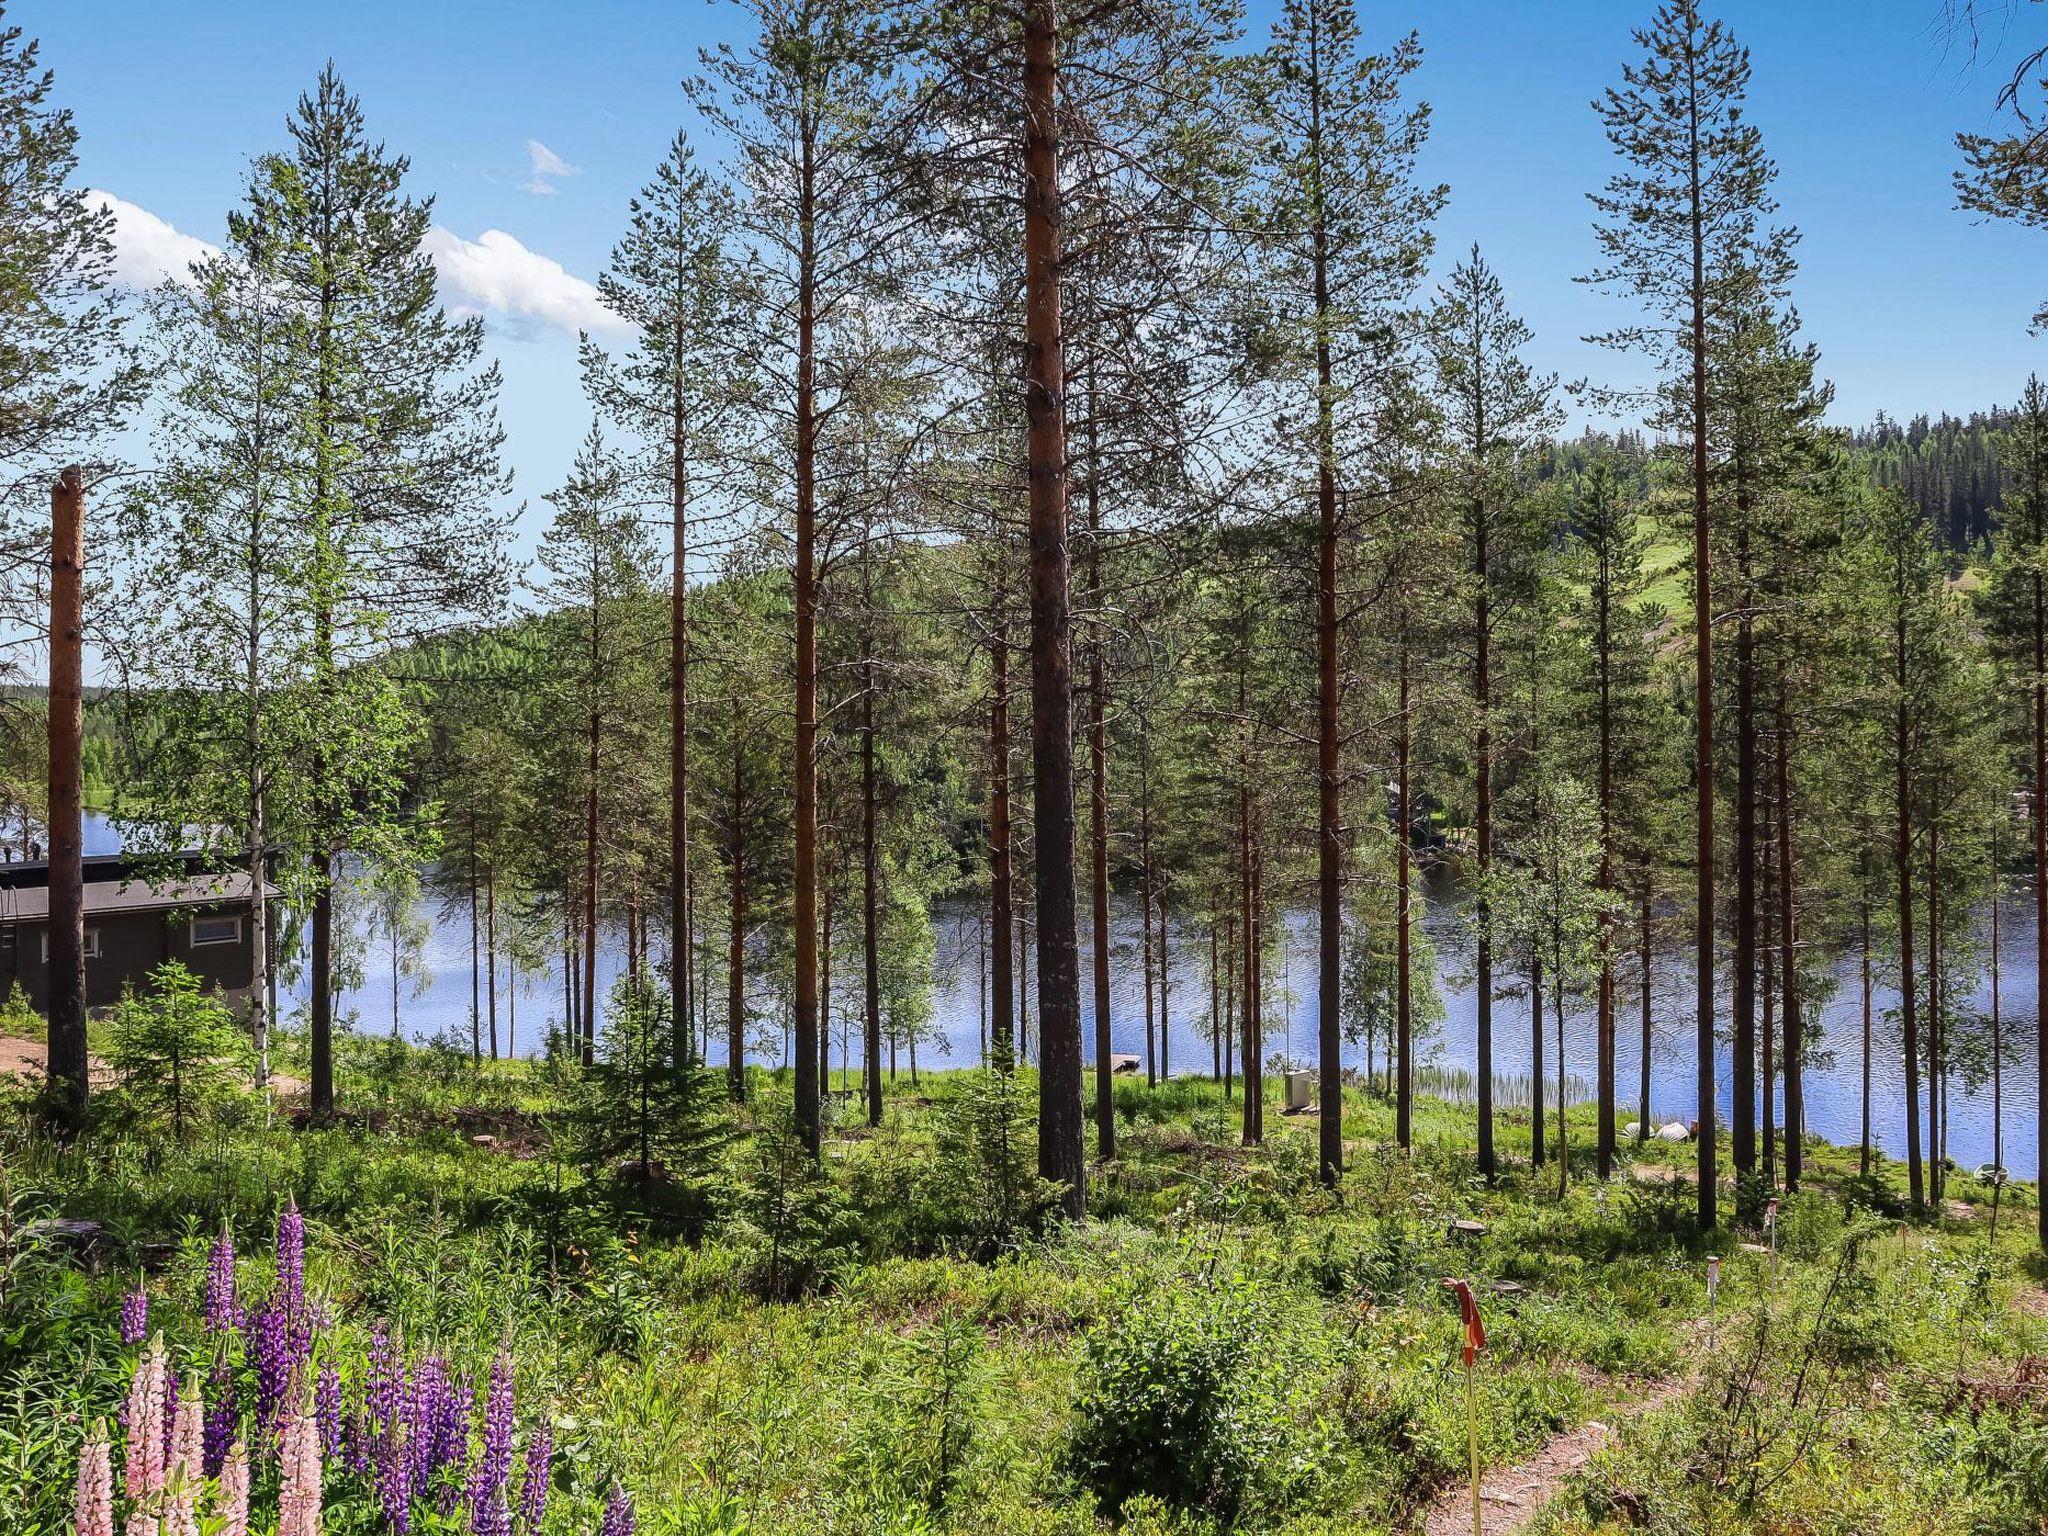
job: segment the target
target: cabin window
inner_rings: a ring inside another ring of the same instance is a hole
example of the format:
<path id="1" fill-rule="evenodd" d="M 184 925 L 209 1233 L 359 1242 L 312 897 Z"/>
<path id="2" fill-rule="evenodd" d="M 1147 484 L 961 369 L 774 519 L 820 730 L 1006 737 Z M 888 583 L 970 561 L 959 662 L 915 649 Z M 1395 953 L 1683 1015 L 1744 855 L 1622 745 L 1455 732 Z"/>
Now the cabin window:
<path id="1" fill-rule="evenodd" d="M 100 931 L 96 928 L 87 927 L 84 933 L 84 958 L 89 959 L 98 959 L 101 955 Z M 42 959 L 46 964 L 49 959 L 49 936 L 46 930 L 42 936 Z"/>
<path id="2" fill-rule="evenodd" d="M 237 943 L 242 938 L 242 919 L 238 915 L 195 917 L 191 923 L 190 940 L 192 947 Z"/>

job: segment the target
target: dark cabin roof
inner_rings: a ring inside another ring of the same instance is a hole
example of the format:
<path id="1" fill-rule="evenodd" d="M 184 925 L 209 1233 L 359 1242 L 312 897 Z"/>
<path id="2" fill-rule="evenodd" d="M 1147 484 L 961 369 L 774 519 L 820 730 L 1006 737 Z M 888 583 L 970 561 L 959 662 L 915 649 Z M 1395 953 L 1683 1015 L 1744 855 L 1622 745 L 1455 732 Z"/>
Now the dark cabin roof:
<path id="1" fill-rule="evenodd" d="M 82 860 L 87 916 L 225 905 L 240 906 L 249 904 L 252 884 L 247 871 L 207 869 L 204 855 L 189 852 L 158 863 L 158 870 L 145 880 L 139 861 L 120 854 L 90 856 Z M 0 862 L 0 921 L 45 922 L 48 915 L 48 860 Z M 183 873 L 160 873 L 164 862 Z M 266 886 L 266 894 L 275 895 L 274 888 Z"/>

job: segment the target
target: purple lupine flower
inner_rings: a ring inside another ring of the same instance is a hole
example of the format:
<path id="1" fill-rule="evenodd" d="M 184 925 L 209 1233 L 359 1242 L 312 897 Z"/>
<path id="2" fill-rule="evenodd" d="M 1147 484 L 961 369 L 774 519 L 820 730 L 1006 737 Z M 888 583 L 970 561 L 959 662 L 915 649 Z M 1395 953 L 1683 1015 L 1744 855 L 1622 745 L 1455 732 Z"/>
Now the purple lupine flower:
<path id="1" fill-rule="evenodd" d="M 439 1427 L 440 1464 L 446 1471 L 437 1500 L 437 1508 L 444 1517 L 451 1517 L 456 1513 L 466 1481 L 469 1452 L 469 1426 L 475 1414 L 475 1396 L 469 1376 L 465 1374 L 450 1384 L 443 1397 Z"/>
<path id="2" fill-rule="evenodd" d="M 443 1399 L 447 1383 L 445 1362 L 438 1356 L 429 1355 L 419 1360 L 412 1370 L 405 1409 L 406 1447 L 409 1470 L 408 1483 L 415 1487 L 423 1486 L 439 1462 L 438 1448 Z"/>
<path id="3" fill-rule="evenodd" d="M 359 1407 L 352 1421 L 354 1444 L 350 1463 L 354 1471 L 366 1472 L 378 1461 L 380 1449 L 396 1430 L 402 1411 L 405 1387 L 404 1374 L 395 1356 L 388 1334 L 381 1323 L 374 1327 L 361 1382 Z"/>
<path id="4" fill-rule="evenodd" d="M 380 1428 L 394 1421 L 403 1409 L 405 1390 L 404 1373 L 386 1328 L 379 1322 L 372 1330 L 363 1389 L 364 1408 L 373 1425 Z"/>
<path id="5" fill-rule="evenodd" d="M 411 1492 L 407 1463 L 402 1447 L 402 1429 L 393 1437 L 393 1453 L 379 1461 L 376 1477 L 376 1491 L 378 1508 L 388 1528 L 398 1536 L 406 1536 L 410 1526 Z"/>
<path id="6" fill-rule="evenodd" d="M 125 1345 L 140 1344 L 148 1333 L 148 1295 L 139 1280 L 136 1289 L 125 1293 L 121 1303 L 119 1324 L 121 1341 Z"/>
<path id="7" fill-rule="evenodd" d="M 551 1426 L 544 1422 L 536 1426 L 526 1452 L 519 1504 L 519 1521 L 523 1536 L 538 1536 L 547 1504 L 552 1450 Z"/>
<path id="8" fill-rule="evenodd" d="M 470 1473 L 467 1490 L 473 1536 L 509 1536 L 511 1523 L 506 1496 L 511 1462 L 515 1404 L 511 1361 L 502 1353 L 493 1361 L 484 1405 L 480 1451 Z"/>
<path id="9" fill-rule="evenodd" d="M 204 1291 L 204 1325 L 209 1332 L 226 1333 L 239 1331 L 244 1321 L 236 1296 L 234 1247 L 231 1234 L 225 1222 L 221 1232 L 210 1247 Z"/>
<path id="10" fill-rule="evenodd" d="M 294 1372 L 302 1372 L 312 1359 L 317 1318 L 310 1310 L 302 1308 L 296 1316 L 289 1319 L 285 1344 L 287 1360 Z"/>
<path id="11" fill-rule="evenodd" d="M 305 1311 L 304 1270 L 304 1220 L 290 1194 L 278 1220 L 276 1258 L 278 1297 L 287 1319 L 295 1320 Z"/>
<path id="12" fill-rule="evenodd" d="M 602 1519 L 599 1536 L 635 1536 L 636 1518 L 633 1503 L 623 1489 L 615 1483 L 610 1493 Z"/>
<path id="13" fill-rule="evenodd" d="M 249 1315 L 245 1328 L 245 1356 L 252 1363 L 256 1380 L 255 1414 L 259 1429 L 266 1432 L 275 1426 L 285 1402 L 292 1372 L 289 1350 L 288 1321 L 274 1299 Z"/>
<path id="14" fill-rule="evenodd" d="M 208 1404 L 203 1428 L 202 1459 L 205 1475 L 212 1478 L 219 1477 L 237 1433 L 239 1416 L 237 1384 L 224 1354 L 217 1357 L 209 1378 L 206 1396 Z"/>
<path id="15" fill-rule="evenodd" d="M 393 1382 L 398 1398 L 378 1425 L 374 1445 L 375 1475 L 374 1480 L 378 1507 L 387 1526 L 398 1536 L 405 1536 L 409 1528 L 412 1484 L 408 1423 L 401 1400 L 409 1395 L 410 1387 L 403 1369 L 394 1369 Z"/>
<path id="16" fill-rule="evenodd" d="M 330 1458 L 338 1456 L 342 1448 L 343 1408 L 342 1382 L 338 1371 L 332 1360 L 324 1360 L 319 1367 L 315 1390 L 315 1411 L 321 1448 L 324 1455 Z"/>

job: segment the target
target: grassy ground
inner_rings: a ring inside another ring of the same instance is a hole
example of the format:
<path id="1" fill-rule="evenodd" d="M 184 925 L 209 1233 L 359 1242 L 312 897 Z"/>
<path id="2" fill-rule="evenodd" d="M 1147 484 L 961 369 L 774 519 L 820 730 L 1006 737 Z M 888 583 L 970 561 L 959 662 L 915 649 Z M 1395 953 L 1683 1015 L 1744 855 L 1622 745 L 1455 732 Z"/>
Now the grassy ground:
<path id="1" fill-rule="evenodd" d="M 1984 1218 L 1921 1226 L 1870 1213 L 1884 1190 L 1852 1184 L 1853 1159 L 1816 1147 L 1810 1190 L 1784 1202 L 1778 1259 L 1692 1230 L 1687 1148 L 1658 1148 L 1605 1186 L 1591 1182 L 1591 1123 L 1573 1115 L 1573 1181 L 1529 1170 L 1526 1122 L 1502 1126 L 1509 1173 L 1491 1190 L 1476 1176 L 1466 1109 L 1420 1105 L 1413 1154 L 1393 1151 L 1389 1108 L 1358 1095 L 1346 1104 L 1353 1165 L 1336 1195 L 1314 1182 L 1314 1124 L 1268 1107 L 1266 1147 L 1238 1147 L 1233 1106 L 1210 1083 L 1118 1084 L 1120 1158 L 1094 1172 L 1091 1221 L 1076 1228 L 1028 1225 L 1028 1072 L 1011 1100 L 962 1071 L 892 1083 L 883 1126 L 835 1128 L 817 1181 L 781 1134 L 781 1083 L 756 1073 L 756 1107 L 725 1119 L 713 1177 L 626 1181 L 590 1148 L 574 1075 L 521 1063 L 474 1071 L 459 1056 L 362 1043 L 344 1058 L 342 1124 L 309 1130 L 240 1102 L 186 1145 L 112 1126 L 60 1154 L 9 1106 L 0 1235 L 0 1475 L 0 1533 L 63 1530 L 80 1439 L 94 1416 L 115 1414 L 135 1355 L 115 1329 L 121 1295 L 142 1275 L 175 1363 L 205 1370 L 220 1347 L 198 1324 L 206 1245 L 224 1221 L 237 1239 L 245 1295 L 270 1287 L 269 1235 L 287 1191 L 308 1217 L 308 1282 L 324 1316 L 319 1355 L 351 1372 L 377 1322 L 481 1377 L 501 1348 L 514 1359 L 522 1439 L 545 1419 L 557 1444 L 547 1531 L 591 1529 L 614 1481 L 634 1494 L 649 1533 L 1062 1532 L 1406 1532 L 1466 1468 L 1461 1328 L 1440 1280 L 1472 1279 L 1490 1330 L 1478 1377 L 1483 1458 L 1508 1463 L 1675 1380 L 1670 1406 L 1624 1422 L 1618 1443 L 1543 1516 L 1548 1531 L 2039 1532 L 2048 1496 L 2048 1401 L 2021 1380 L 2048 1350 L 2048 1323 L 2032 1311 L 2031 1190 L 2009 1190 L 1995 1249 Z M 329 1484 L 329 1532 L 379 1530 L 366 1486 L 337 1470 Z M 98 1269 L 35 1235 L 53 1215 L 103 1223 Z M 1703 1279 L 1710 1250 L 1729 1255 L 1711 1327 Z"/>

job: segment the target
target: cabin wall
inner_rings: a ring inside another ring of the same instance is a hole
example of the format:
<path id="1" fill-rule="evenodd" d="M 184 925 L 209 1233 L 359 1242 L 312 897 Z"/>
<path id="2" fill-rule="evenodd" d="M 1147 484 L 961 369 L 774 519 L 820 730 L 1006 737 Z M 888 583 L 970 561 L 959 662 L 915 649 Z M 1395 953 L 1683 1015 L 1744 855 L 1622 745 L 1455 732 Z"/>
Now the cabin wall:
<path id="1" fill-rule="evenodd" d="M 200 916 L 240 916 L 239 938 L 234 941 L 195 945 L 192 941 L 193 912 L 159 910 L 86 915 L 87 934 L 98 931 L 99 953 L 86 959 L 88 1008 L 103 1009 L 117 1003 L 127 987 L 144 991 L 148 973 L 163 962 L 175 959 L 200 978 L 203 985 L 237 1000 L 247 997 L 253 972 L 248 909 L 220 909 Z M 47 1012 L 49 970 L 46 952 L 46 923 L 37 920 L 0 924 L 0 994 L 18 982 L 33 1009 Z"/>

